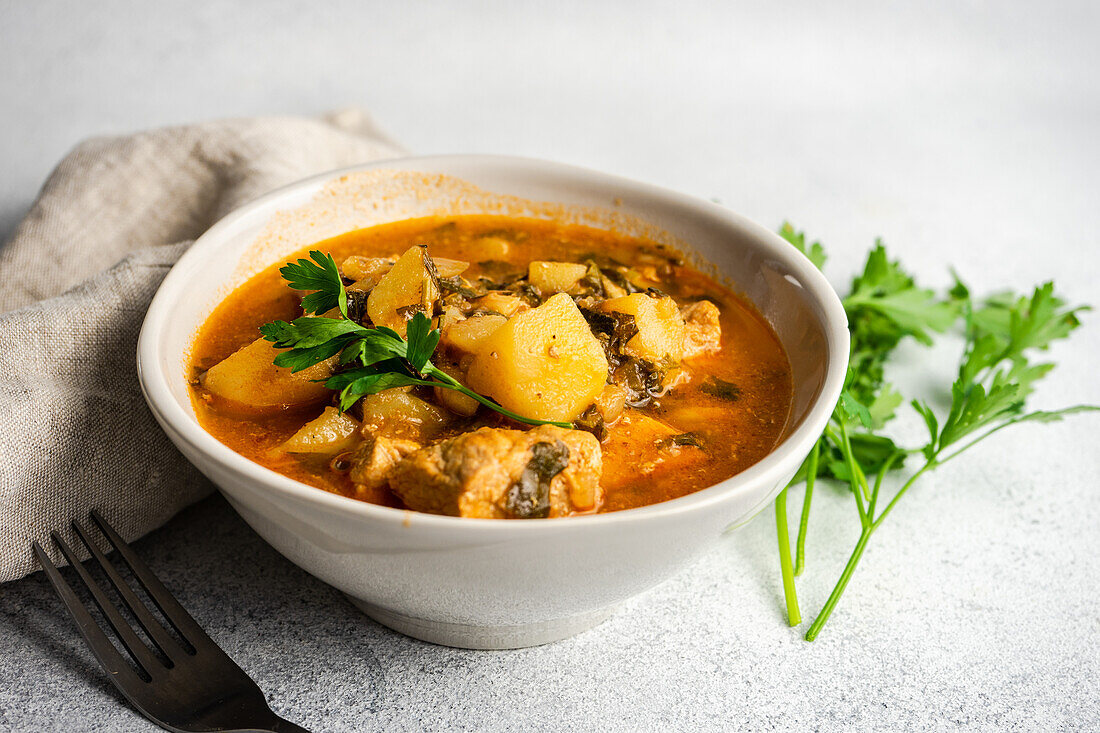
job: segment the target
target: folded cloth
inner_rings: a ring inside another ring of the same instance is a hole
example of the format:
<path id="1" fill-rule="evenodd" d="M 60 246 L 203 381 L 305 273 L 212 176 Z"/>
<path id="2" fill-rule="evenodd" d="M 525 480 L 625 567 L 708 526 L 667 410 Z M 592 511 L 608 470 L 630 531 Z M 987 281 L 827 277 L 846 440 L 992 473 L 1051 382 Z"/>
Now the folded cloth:
<path id="1" fill-rule="evenodd" d="M 145 406 L 136 377 L 135 354 L 137 336 L 149 302 L 170 267 L 197 236 L 232 209 L 272 189 L 321 171 L 402 154 L 401 148 L 381 134 L 361 111 L 347 110 L 320 119 L 260 118 L 221 121 L 162 129 L 121 137 L 92 139 L 77 146 L 51 174 L 34 205 L 0 253 L 0 403 L 0 581 L 14 580 L 37 569 L 30 546 L 35 539 L 47 548 L 52 530 L 69 537 L 69 523 L 96 508 L 129 540 L 145 534 L 212 490 L 212 485 L 174 449 Z"/>

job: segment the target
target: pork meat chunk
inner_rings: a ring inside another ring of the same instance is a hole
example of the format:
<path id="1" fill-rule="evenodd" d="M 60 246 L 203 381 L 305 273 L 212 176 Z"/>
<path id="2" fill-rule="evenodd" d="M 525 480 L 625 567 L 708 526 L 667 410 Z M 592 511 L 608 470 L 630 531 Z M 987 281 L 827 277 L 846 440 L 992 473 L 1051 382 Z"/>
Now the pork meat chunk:
<path id="1" fill-rule="evenodd" d="M 599 441 L 589 432 L 547 426 L 525 431 L 495 428 L 484 428 L 449 439 L 417 451 L 400 462 L 389 474 L 390 488 L 412 509 L 429 513 L 482 518 L 527 518 L 558 517 L 597 510 L 603 498 L 601 489 L 602 457 Z"/>
<path id="2" fill-rule="evenodd" d="M 420 449 L 421 445 L 413 441 L 383 436 L 370 436 L 355 451 L 351 457 L 352 466 L 349 476 L 355 485 L 357 496 L 372 496 L 388 483 L 389 477 L 393 469 L 402 459 Z"/>
<path id="3" fill-rule="evenodd" d="M 720 349 L 721 341 L 720 311 L 716 305 L 710 301 L 701 300 L 681 308 L 681 313 L 685 321 L 683 358 L 687 359 L 716 352 Z"/>

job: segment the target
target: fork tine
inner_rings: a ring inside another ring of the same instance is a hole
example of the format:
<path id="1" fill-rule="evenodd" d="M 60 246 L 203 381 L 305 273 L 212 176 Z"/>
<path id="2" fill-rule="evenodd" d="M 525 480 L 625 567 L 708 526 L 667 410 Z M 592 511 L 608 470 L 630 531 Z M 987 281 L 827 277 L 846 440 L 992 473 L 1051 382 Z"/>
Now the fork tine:
<path id="1" fill-rule="evenodd" d="M 217 646 L 163 585 L 156 576 L 97 511 L 93 509 L 90 515 L 114 549 L 118 552 L 160 611 L 184 641 L 196 649 L 201 643 L 220 651 Z"/>
<path id="2" fill-rule="evenodd" d="M 90 592 L 94 601 L 116 634 L 121 643 L 138 665 L 151 678 L 155 678 L 165 667 L 136 634 L 115 606 L 107 597 L 103 590 L 92 578 L 72 550 L 57 532 L 52 532 L 52 538 Z"/>
<path id="3" fill-rule="evenodd" d="M 117 686 L 124 682 L 131 684 L 143 682 L 133 668 L 122 656 L 106 636 L 38 542 L 33 542 L 32 546 L 38 561 L 54 589 L 62 600 L 92 652 L 111 679 Z"/>
<path id="4" fill-rule="evenodd" d="M 163 654 L 174 664 L 179 659 L 179 655 L 188 653 L 177 641 L 168 634 L 162 624 L 154 618 L 147 608 L 121 576 L 118 571 L 88 534 L 81 522 L 73 521 L 71 526 L 109 579 L 115 590 L 146 633 Z"/>

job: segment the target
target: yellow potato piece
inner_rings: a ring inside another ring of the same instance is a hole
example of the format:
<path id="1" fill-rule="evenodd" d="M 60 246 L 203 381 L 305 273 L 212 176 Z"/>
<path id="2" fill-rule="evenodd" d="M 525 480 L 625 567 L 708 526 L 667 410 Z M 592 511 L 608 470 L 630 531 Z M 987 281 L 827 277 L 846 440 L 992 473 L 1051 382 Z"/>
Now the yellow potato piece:
<path id="1" fill-rule="evenodd" d="M 505 317 L 491 314 L 477 315 L 445 327 L 442 333 L 441 342 L 456 349 L 469 353 L 474 353 L 483 341 L 508 321 Z"/>
<path id="2" fill-rule="evenodd" d="M 280 447 L 284 450 L 291 453 L 325 454 L 332 455 L 348 448 L 355 442 L 360 425 L 355 419 L 335 407 L 328 406 L 320 416 L 304 425 Z"/>
<path id="3" fill-rule="evenodd" d="M 603 350 L 571 298 L 560 292 L 538 307 L 515 316 L 482 341 L 470 366 L 467 378 L 471 389 L 493 398 L 505 407 L 527 417 L 546 420 L 570 421 L 586 409 L 601 392 L 606 381 L 608 366 Z"/>
<path id="4" fill-rule="evenodd" d="M 532 261 L 529 265 L 528 277 L 530 283 L 539 289 L 542 294 L 548 294 L 567 291 L 572 287 L 584 276 L 588 269 L 586 265 L 573 263 L 538 261 Z"/>
<path id="5" fill-rule="evenodd" d="M 425 247 L 413 245 L 403 254 L 372 290 L 367 301 L 367 313 L 374 325 L 390 327 L 404 337 L 406 333 L 407 319 L 396 311 L 411 306 L 416 307 L 430 315 L 434 301 L 439 297 L 440 291 L 426 264 L 427 252 Z"/>
<path id="6" fill-rule="evenodd" d="M 433 391 L 435 397 L 440 404 L 452 412 L 462 416 L 473 416 L 481 405 L 476 400 L 460 392 L 450 389 L 442 387 L 435 387 Z"/>
<path id="7" fill-rule="evenodd" d="M 275 366 L 272 362 L 280 351 L 263 339 L 258 339 L 220 362 L 205 373 L 201 381 L 203 387 L 212 394 L 240 405 L 263 410 L 275 410 L 318 402 L 331 396 L 332 392 L 321 383 L 310 381 L 330 377 L 337 357 L 327 360 L 294 374 L 289 369 Z"/>
<path id="8" fill-rule="evenodd" d="M 452 412 L 462 416 L 471 416 L 475 414 L 481 405 L 478 401 L 458 391 L 443 387 L 434 387 L 433 394 L 437 403 Z M 436 367 L 461 383 L 466 383 L 466 374 L 457 365 L 446 361 L 437 361 Z"/>
<path id="9" fill-rule="evenodd" d="M 600 305 L 600 309 L 633 315 L 638 332 L 626 345 L 626 353 L 655 362 L 666 360 L 678 363 L 683 357 L 685 330 L 684 321 L 674 300 L 667 296 L 656 298 L 644 293 L 637 293 L 604 301 Z"/>
<path id="10" fill-rule="evenodd" d="M 395 437 L 425 442 L 436 438 L 452 419 L 446 410 L 419 398 L 403 388 L 393 388 L 363 397 L 360 403 L 363 421 L 362 431 L 364 435 Z"/>
<path id="11" fill-rule="evenodd" d="M 352 280 L 363 290 L 371 290 L 382 277 L 392 269 L 394 261 L 390 259 L 365 257 L 365 256 L 354 255 L 346 258 L 340 266 L 341 273 L 346 277 Z"/>

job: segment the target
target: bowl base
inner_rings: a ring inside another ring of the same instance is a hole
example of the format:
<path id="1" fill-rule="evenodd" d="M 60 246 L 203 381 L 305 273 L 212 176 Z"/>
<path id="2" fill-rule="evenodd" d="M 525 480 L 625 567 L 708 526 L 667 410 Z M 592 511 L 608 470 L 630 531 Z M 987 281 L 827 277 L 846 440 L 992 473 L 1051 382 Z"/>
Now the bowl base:
<path id="1" fill-rule="evenodd" d="M 402 634 L 424 641 L 451 647 L 484 650 L 514 649 L 541 645 L 574 636 L 603 622 L 617 610 L 618 604 L 572 616 L 529 624 L 498 626 L 480 626 L 433 621 L 409 616 L 376 606 L 360 599 L 348 596 L 351 602 L 375 621 Z"/>

